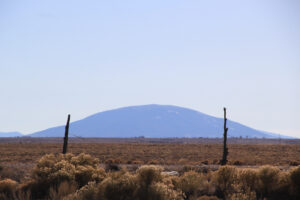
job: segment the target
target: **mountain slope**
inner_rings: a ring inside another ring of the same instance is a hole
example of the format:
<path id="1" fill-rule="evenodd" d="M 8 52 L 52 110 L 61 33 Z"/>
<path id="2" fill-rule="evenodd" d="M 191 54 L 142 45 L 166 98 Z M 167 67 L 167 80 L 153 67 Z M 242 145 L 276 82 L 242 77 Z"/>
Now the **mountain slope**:
<path id="1" fill-rule="evenodd" d="M 77 137 L 136 137 L 140 136 L 151 137 L 223 137 L 223 119 L 211 116 L 189 109 L 175 106 L 161 105 L 146 105 L 142 106 L 136 106 L 126 107 L 98 113 L 70 124 L 70 136 Z M 278 135 L 256 130 L 238 123 L 228 120 L 228 125 L 229 129 L 228 134 L 229 137 L 263 137 L 267 138 L 278 137 Z M 59 126 L 31 134 L 32 137 L 64 137 L 64 126 Z"/>
<path id="2" fill-rule="evenodd" d="M 24 136 L 24 135 L 18 132 L 0 132 L 0 137 L 20 137 Z"/>

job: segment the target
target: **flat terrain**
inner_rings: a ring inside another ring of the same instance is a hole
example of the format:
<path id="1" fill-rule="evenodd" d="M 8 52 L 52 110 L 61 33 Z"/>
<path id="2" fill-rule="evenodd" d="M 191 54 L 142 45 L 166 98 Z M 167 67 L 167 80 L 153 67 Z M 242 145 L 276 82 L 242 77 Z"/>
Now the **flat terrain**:
<path id="1" fill-rule="evenodd" d="M 221 157 L 222 153 L 222 139 L 166 139 L 134 138 L 130 139 L 94 138 L 71 138 L 70 140 L 68 152 L 74 154 L 87 153 L 97 158 L 103 163 L 109 162 L 127 164 L 137 164 L 186 165 L 217 164 Z M 229 155 L 228 159 L 230 164 L 249 165 L 266 165 L 266 164 L 278 166 L 285 165 L 289 165 L 293 162 L 300 162 L 300 140 L 256 139 L 229 139 Z M 62 152 L 62 138 L 0 138 L 0 163 L 34 163 L 42 156 L 46 154 L 52 153 L 56 154 Z"/>
<path id="2" fill-rule="evenodd" d="M 177 139 L 175 138 L 168 139 L 134 138 L 125 139 L 119 138 L 115 139 L 111 138 L 71 138 L 69 143 L 68 152 L 76 155 L 82 153 L 87 153 L 99 159 L 102 164 L 109 163 L 132 165 L 151 164 L 156 164 L 168 166 L 207 165 L 211 166 L 217 165 L 222 155 L 222 139 L 192 138 Z M 291 165 L 296 165 L 300 163 L 300 140 L 266 139 L 247 139 L 233 138 L 228 141 L 229 154 L 228 159 L 230 164 L 234 165 L 255 167 L 262 165 L 268 165 L 289 167 Z M 0 138 L 0 165 L 9 176 L 13 178 L 28 172 L 43 155 L 51 153 L 56 154 L 61 153 L 62 149 L 62 138 Z"/>
<path id="3" fill-rule="evenodd" d="M 70 138 L 68 152 L 77 155 L 81 153 L 89 154 L 94 158 L 98 158 L 101 164 L 97 167 L 104 167 L 107 171 L 124 167 L 134 176 L 137 168 L 144 164 L 155 164 L 163 166 L 164 171 L 171 171 L 175 170 L 179 172 L 180 176 L 179 178 L 184 176 L 184 172 L 191 170 L 201 173 L 211 181 L 211 176 L 216 176 L 216 174 L 206 172 L 219 170 L 219 161 L 222 155 L 222 139 L 192 138 L 168 138 L 164 139 L 152 138 L 144 138 Z M 284 175 L 286 171 L 291 171 L 295 165 L 299 165 L 300 161 L 300 140 L 266 139 L 253 139 L 231 138 L 228 141 L 229 155 L 228 159 L 230 164 L 242 169 L 251 168 L 258 168 L 262 165 L 272 165 L 281 170 Z M 32 183 L 33 177 L 34 169 L 38 160 L 43 156 L 50 153 L 57 154 L 61 153 L 63 144 L 63 138 L 0 138 L 0 181 L 7 178 L 15 180 L 19 183 L 24 184 Z M 216 195 L 215 189 L 212 190 L 208 189 L 205 194 Z M 48 170 L 45 166 L 38 170 Z M 213 184 L 212 185 L 207 188 L 213 188 Z M 286 188 L 292 188 L 291 185 Z M 271 170 L 274 168 L 267 168 Z"/>

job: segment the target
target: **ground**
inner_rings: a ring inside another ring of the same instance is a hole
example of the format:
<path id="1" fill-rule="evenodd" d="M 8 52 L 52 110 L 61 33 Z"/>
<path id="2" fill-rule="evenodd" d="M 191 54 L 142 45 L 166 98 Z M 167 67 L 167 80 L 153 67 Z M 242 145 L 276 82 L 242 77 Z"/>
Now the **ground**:
<path id="1" fill-rule="evenodd" d="M 81 153 L 86 153 L 98 158 L 103 165 L 109 163 L 117 164 L 125 166 L 129 168 L 144 164 L 153 164 L 162 165 L 171 170 L 180 170 L 185 167 L 208 167 L 213 168 L 217 166 L 222 155 L 222 139 L 209 139 L 205 138 L 165 139 L 137 138 L 126 139 L 118 138 L 115 139 L 111 138 L 91 138 L 87 139 L 83 138 L 71 138 L 68 147 L 68 152 L 77 155 Z M 250 167 L 254 168 L 263 165 L 271 165 L 286 169 L 300 163 L 300 140 L 266 139 L 251 139 L 233 138 L 228 141 L 229 154 L 228 158 L 229 164 L 241 167 Z M 35 164 L 43 155 L 51 153 L 56 154 L 61 153 L 63 140 L 62 138 L 0 138 L 0 153 L 1 151 L 0 163 L 1 169 L 0 176 L 11 178 L 17 180 L 26 179 L 29 175 L 31 170 Z"/>

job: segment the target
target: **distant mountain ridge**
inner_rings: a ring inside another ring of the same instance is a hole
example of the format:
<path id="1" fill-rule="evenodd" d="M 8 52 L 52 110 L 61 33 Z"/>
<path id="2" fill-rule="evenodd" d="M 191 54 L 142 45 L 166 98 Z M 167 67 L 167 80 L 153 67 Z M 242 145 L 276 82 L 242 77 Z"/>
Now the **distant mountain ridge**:
<path id="1" fill-rule="evenodd" d="M 24 136 L 22 133 L 18 132 L 0 132 L 0 137 L 20 137 Z"/>
<path id="2" fill-rule="evenodd" d="M 152 105 L 135 106 L 125 107 L 98 113 L 77 121 L 70 123 L 70 137 L 77 137 L 138 137 L 140 136 L 158 138 L 175 137 L 205 137 L 210 138 L 219 137 L 223 137 L 223 118 L 217 118 L 191 109 L 175 106 L 150 104 Z M 269 133 L 264 131 L 260 131 L 230 120 L 228 120 L 228 125 L 229 129 L 228 134 L 229 137 L 247 137 L 251 138 L 255 137 L 260 138 L 278 138 L 278 134 Z M 37 137 L 64 137 L 64 125 L 36 132 L 26 136 Z"/>

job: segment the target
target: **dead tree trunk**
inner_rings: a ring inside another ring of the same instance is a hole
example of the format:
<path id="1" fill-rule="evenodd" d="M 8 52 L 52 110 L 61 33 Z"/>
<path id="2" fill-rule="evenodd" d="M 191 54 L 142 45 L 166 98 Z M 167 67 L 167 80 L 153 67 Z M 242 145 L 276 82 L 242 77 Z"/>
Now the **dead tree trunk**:
<path id="1" fill-rule="evenodd" d="M 67 153 L 68 139 L 69 127 L 70 117 L 70 113 L 68 116 L 67 123 L 65 127 L 65 134 L 64 139 L 63 150 L 63 154 L 66 154 Z"/>
<path id="2" fill-rule="evenodd" d="M 226 126 L 227 121 L 226 114 L 226 109 L 224 106 L 224 134 L 223 149 L 223 155 L 222 159 L 220 163 L 222 164 L 220 165 L 226 165 L 227 163 L 228 148 L 227 147 L 227 134 L 228 128 Z"/>

